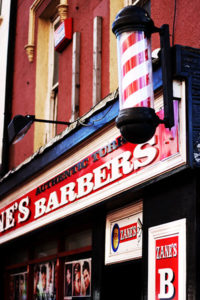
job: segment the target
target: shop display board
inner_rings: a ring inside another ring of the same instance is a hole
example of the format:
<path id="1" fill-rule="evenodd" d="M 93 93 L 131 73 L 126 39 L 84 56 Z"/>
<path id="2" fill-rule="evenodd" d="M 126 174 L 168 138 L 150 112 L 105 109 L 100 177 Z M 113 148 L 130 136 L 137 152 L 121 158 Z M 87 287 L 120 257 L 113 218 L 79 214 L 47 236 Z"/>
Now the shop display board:
<path id="1" fill-rule="evenodd" d="M 186 300 L 186 220 L 182 219 L 177 221 L 172 222 L 158 226 L 152 227 L 149 230 L 149 237 L 148 260 L 148 300 L 170 299 L 171 300 Z"/>
<path id="2" fill-rule="evenodd" d="M 135 204 L 119 210 L 113 212 L 108 215 L 106 221 L 106 231 L 105 254 L 105 264 L 109 264 L 114 263 L 125 261 L 132 259 L 137 259 L 142 257 L 142 206 L 142 202 L 140 202 Z"/>
<path id="3" fill-rule="evenodd" d="M 22 273 L 11 274 L 9 278 L 9 300 L 26 300 L 27 298 L 27 272 L 20 272 Z"/>
<path id="4" fill-rule="evenodd" d="M 91 269 L 91 258 L 90 258 L 85 259 L 72 261 L 67 261 L 65 262 L 64 271 L 64 298 L 65 300 L 78 299 L 91 299 L 91 278 L 92 280 L 91 274 L 92 276 Z"/>

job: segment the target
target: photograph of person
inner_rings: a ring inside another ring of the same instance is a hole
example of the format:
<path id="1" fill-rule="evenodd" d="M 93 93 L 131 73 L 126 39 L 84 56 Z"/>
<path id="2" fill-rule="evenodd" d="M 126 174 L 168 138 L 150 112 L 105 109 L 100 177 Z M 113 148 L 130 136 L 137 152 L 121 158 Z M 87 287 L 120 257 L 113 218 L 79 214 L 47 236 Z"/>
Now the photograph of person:
<path id="1" fill-rule="evenodd" d="M 33 291 L 34 299 L 37 300 L 39 299 L 39 289 L 38 285 L 39 285 L 40 272 L 40 268 L 37 264 L 34 268 L 34 286 Z"/>
<path id="2" fill-rule="evenodd" d="M 83 292 L 84 290 L 83 295 L 90 296 L 91 293 L 90 288 L 91 277 L 90 266 L 90 261 L 86 260 L 83 263 L 82 268 L 83 284 L 84 282 Z"/>
<path id="3" fill-rule="evenodd" d="M 48 263 L 37 265 L 35 265 L 34 270 L 34 280 L 33 295 L 34 295 L 33 299 L 36 300 L 50 300 L 55 299 L 56 295 L 55 286 L 55 262 L 53 261 L 49 261 Z"/>
<path id="4" fill-rule="evenodd" d="M 47 292 L 50 298 L 51 295 L 52 296 L 54 291 L 53 282 L 54 266 L 52 262 L 50 261 L 48 264 L 48 272 L 47 287 Z"/>
<path id="5" fill-rule="evenodd" d="M 66 298 L 68 296 L 72 296 L 72 264 L 66 264 L 65 267 L 65 294 Z"/>
<path id="6" fill-rule="evenodd" d="M 19 277 L 19 300 L 25 300 L 27 299 L 26 286 L 26 274 L 20 274 Z"/>
<path id="7" fill-rule="evenodd" d="M 73 265 L 73 296 L 80 296 L 81 294 L 81 267 L 79 262 L 78 262 L 74 264 Z"/>
<path id="8" fill-rule="evenodd" d="M 41 270 L 41 288 L 40 292 L 42 293 L 46 293 L 47 285 L 47 269 L 46 265 L 42 265 Z"/>

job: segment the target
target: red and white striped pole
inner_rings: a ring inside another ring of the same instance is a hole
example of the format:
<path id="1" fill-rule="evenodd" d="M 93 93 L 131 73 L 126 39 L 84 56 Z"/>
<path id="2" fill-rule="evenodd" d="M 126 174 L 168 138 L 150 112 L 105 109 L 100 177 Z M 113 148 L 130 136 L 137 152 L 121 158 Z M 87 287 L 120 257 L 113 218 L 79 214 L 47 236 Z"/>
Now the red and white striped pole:
<path id="1" fill-rule="evenodd" d="M 119 114 L 116 120 L 117 127 L 119 128 L 122 135 L 127 141 L 134 143 L 143 143 L 149 140 L 154 135 L 156 128 L 160 121 L 153 108 L 154 99 L 153 94 L 152 66 L 151 55 L 151 40 L 150 42 L 151 33 L 155 31 L 154 23 L 153 22 L 145 10 L 136 6 L 127 6 L 120 11 L 113 22 L 112 29 L 117 38 L 118 62 L 119 94 Z"/>
<path id="2" fill-rule="evenodd" d="M 118 69 L 120 88 L 119 94 L 120 98 L 120 109 L 124 109 L 134 107 L 153 107 L 154 100 L 153 95 L 152 65 L 151 56 L 151 44 L 150 39 L 146 37 L 144 31 L 137 31 L 135 32 L 125 32 L 121 34 L 117 37 L 118 53 Z"/>

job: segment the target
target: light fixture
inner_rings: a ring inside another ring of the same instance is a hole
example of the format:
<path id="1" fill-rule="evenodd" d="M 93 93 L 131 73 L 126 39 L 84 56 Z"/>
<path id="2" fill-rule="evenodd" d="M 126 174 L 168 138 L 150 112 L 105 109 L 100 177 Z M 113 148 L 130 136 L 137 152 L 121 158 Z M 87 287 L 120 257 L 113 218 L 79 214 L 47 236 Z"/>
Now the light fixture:
<path id="1" fill-rule="evenodd" d="M 40 119 L 36 119 L 34 115 L 28 115 L 24 116 L 20 115 L 16 115 L 11 121 L 8 126 L 8 139 L 10 144 L 12 143 L 14 144 L 20 141 L 24 136 L 30 128 L 33 122 L 40 122 L 58 124 L 68 125 L 72 124 L 69 122 L 57 121 Z"/>
<path id="2" fill-rule="evenodd" d="M 116 120 L 116 124 L 124 138 L 131 143 L 143 143 L 149 140 L 154 134 L 157 126 L 162 122 L 168 128 L 173 127 L 174 123 L 172 82 L 170 49 L 169 32 L 169 25 L 164 25 L 160 28 L 156 28 L 153 21 L 145 10 L 137 6 L 126 6 L 118 13 L 112 25 L 112 30 L 117 38 L 118 62 L 119 94 L 119 114 Z M 158 31 L 160 35 L 161 51 L 161 59 L 163 86 L 164 110 L 164 120 L 159 119 L 154 110 L 153 82 L 152 73 L 151 46 L 151 34 Z"/>

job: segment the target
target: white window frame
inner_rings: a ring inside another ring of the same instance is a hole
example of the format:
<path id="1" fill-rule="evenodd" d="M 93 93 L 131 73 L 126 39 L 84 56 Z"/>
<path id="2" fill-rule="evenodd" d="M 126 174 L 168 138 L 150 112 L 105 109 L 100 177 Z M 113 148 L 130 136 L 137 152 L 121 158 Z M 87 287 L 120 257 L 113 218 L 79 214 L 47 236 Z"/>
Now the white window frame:
<path id="1" fill-rule="evenodd" d="M 59 84 L 58 82 L 54 84 L 53 85 L 54 67 L 54 53 L 55 49 L 54 44 L 54 35 L 55 27 L 61 19 L 58 17 L 50 23 L 49 42 L 49 54 L 48 75 L 48 91 L 47 95 L 48 99 L 47 104 L 48 102 L 47 113 L 49 115 L 45 116 L 50 120 L 57 120 L 57 116 L 58 96 L 58 88 Z M 56 124 L 52 124 L 46 123 L 46 142 L 47 142 L 51 139 L 56 136 L 56 128 L 57 128 Z"/>

